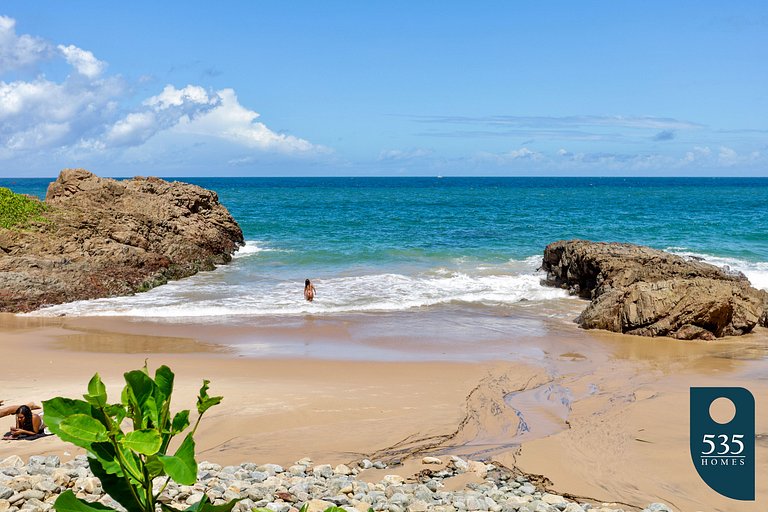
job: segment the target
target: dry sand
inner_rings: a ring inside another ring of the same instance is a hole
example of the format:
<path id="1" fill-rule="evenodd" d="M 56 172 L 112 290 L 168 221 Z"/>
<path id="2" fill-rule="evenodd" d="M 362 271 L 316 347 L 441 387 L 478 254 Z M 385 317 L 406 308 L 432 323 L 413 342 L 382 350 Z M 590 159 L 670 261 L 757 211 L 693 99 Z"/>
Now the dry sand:
<path id="1" fill-rule="evenodd" d="M 430 358 L 430 345 L 415 337 L 407 344 L 381 336 L 359 337 L 363 327 L 347 320 L 290 322 L 283 326 L 230 326 L 137 322 L 126 319 L 53 319 L 0 315 L 0 344 L 7 359 L 0 377 L 0 397 L 9 403 L 83 394 L 88 379 L 98 370 L 115 400 L 122 386 L 122 373 L 148 363 L 151 369 L 165 363 L 177 374 L 176 408 L 194 408 L 194 398 L 203 378 L 211 380 L 211 393 L 225 396 L 223 403 L 211 410 L 198 431 L 198 458 L 225 464 L 246 462 L 289 464 L 307 455 L 319 463 L 351 462 L 365 457 L 396 461 L 423 454 L 456 454 L 478 458 L 491 458 L 549 478 L 555 491 L 638 506 L 664 500 L 680 510 L 765 511 L 768 507 L 768 410 L 768 387 L 765 361 L 768 335 L 764 332 L 712 344 L 647 339 L 581 331 L 570 325 L 550 325 L 547 337 L 507 338 L 502 334 L 487 346 L 503 346 L 525 356 L 488 357 L 469 364 L 447 360 L 444 346 Z M 751 503 L 728 500 L 711 491 L 698 477 L 688 454 L 688 387 L 693 386 L 744 386 L 751 390 L 757 400 L 757 500 Z M 0 456 L 45 454 L 76 455 L 75 449 L 51 437 L 34 441 L 0 441 Z M 243 342 L 302 347 L 313 357 L 247 358 L 236 347 Z M 396 353 L 405 346 L 414 347 L 406 362 L 376 360 L 379 355 Z M 0 428 L 11 427 L 12 418 L 2 418 Z M 353 360 L 331 359 L 341 354 Z"/>

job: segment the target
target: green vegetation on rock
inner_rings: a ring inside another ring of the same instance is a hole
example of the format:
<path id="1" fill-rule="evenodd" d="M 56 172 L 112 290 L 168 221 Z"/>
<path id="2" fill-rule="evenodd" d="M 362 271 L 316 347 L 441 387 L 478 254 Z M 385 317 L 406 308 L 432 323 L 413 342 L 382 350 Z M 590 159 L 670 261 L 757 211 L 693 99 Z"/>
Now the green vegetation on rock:
<path id="1" fill-rule="evenodd" d="M 33 220 L 41 220 L 40 213 L 46 210 L 45 204 L 39 201 L 23 195 L 14 193 L 10 189 L 6 188 L 0 187 L 0 227 L 5 228 L 9 228 L 20 225 Z"/>

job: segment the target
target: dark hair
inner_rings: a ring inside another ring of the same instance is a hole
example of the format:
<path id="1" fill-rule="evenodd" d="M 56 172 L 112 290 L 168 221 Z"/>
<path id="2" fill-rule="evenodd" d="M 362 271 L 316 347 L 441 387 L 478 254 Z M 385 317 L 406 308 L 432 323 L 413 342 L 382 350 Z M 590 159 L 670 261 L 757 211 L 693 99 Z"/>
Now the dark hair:
<path id="1" fill-rule="evenodd" d="M 310 286 L 310 281 L 311 280 L 307 279 L 305 281 L 305 288 L 309 286 Z"/>
<path id="2" fill-rule="evenodd" d="M 18 428 L 32 432 L 34 432 L 34 428 L 32 418 L 32 412 L 30 408 L 26 405 L 22 405 L 16 410 L 15 414 L 18 416 L 20 413 L 24 415 L 24 421 L 20 424 L 18 424 L 18 417 L 17 420 Z"/>

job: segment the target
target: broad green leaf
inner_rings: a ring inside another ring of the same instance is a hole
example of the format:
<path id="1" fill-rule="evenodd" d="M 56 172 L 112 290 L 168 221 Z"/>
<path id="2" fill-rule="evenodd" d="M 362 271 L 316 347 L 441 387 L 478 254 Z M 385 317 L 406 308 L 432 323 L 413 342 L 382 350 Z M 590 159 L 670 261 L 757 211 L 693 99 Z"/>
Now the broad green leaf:
<path id="1" fill-rule="evenodd" d="M 223 397 L 221 396 L 212 397 L 208 396 L 207 391 L 209 387 L 210 380 L 204 380 L 198 396 L 197 405 L 198 413 L 201 415 L 211 407 L 218 404 L 222 401 Z"/>
<path id="2" fill-rule="evenodd" d="M 88 387 L 88 394 L 84 395 L 83 396 L 87 402 L 96 407 L 104 407 L 107 403 L 107 394 L 105 385 L 102 382 L 98 373 L 96 373 L 89 382 Z"/>
<path id="3" fill-rule="evenodd" d="M 70 490 L 67 490 L 60 495 L 56 500 L 53 506 L 57 512 L 99 512 L 108 510 L 112 511 L 114 510 L 98 502 L 92 503 L 87 502 L 76 497 L 74 493 Z"/>
<path id="4" fill-rule="evenodd" d="M 110 433 L 122 433 L 120 426 L 127 415 L 127 411 L 125 407 L 121 404 L 113 404 L 111 405 L 107 405 L 104 409 L 105 413 L 112 418 L 111 425 Z"/>
<path id="5" fill-rule="evenodd" d="M 159 455 L 159 459 L 162 461 L 165 468 L 165 472 L 176 482 L 183 485 L 192 485 L 196 482 L 197 474 L 197 464 L 194 457 L 194 452 L 195 444 L 191 434 L 188 434 L 173 456 Z"/>
<path id="6" fill-rule="evenodd" d="M 178 434 L 190 425 L 189 416 L 191 411 L 187 410 L 182 410 L 175 415 L 172 423 L 172 427 L 171 432 L 174 434 Z"/>
<path id="7" fill-rule="evenodd" d="M 153 388 L 155 385 L 151 378 L 143 371 L 139 370 L 135 370 L 124 374 L 125 380 L 130 389 L 130 391 L 136 400 L 137 404 L 141 406 L 152 394 Z"/>
<path id="8" fill-rule="evenodd" d="M 183 510 L 183 512 L 230 512 L 233 508 L 243 498 L 232 500 L 229 502 L 219 505 L 213 505 L 207 495 L 205 493 L 200 501 Z M 174 509 L 163 507 L 164 511 L 169 512 Z"/>
<path id="9" fill-rule="evenodd" d="M 161 412 L 162 405 L 157 403 L 154 396 L 150 396 L 142 405 L 142 412 L 146 421 L 145 428 L 161 428 L 160 421 Z"/>
<path id="10" fill-rule="evenodd" d="M 123 446 L 135 452 L 147 455 L 153 455 L 157 453 L 161 446 L 162 442 L 162 438 L 159 432 L 153 429 L 147 429 L 143 430 L 138 430 L 127 433 L 120 441 Z"/>
<path id="11" fill-rule="evenodd" d="M 45 412 L 45 422 L 50 430 L 61 437 L 58 427 L 62 420 L 74 414 L 91 414 L 92 409 L 91 405 L 84 401 L 60 397 L 57 397 L 43 402 L 43 408 Z M 68 439 L 61 438 L 67 442 Z"/>
<path id="12" fill-rule="evenodd" d="M 125 478 L 107 472 L 93 459 L 89 459 L 89 463 L 91 471 L 100 481 L 105 492 L 129 511 L 139 511 L 146 510 L 145 503 L 145 495 L 144 490 L 139 483 L 134 483 L 133 487 L 128 482 Z M 138 500 L 131 489 L 135 489 Z"/>
<path id="13" fill-rule="evenodd" d="M 95 443 L 107 441 L 107 430 L 103 424 L 89 415 L 83 414 L 74 414 L 61 421 L 58 426 L 60 431 L 70 437 L 81 443 L 74 443 L 82 447 L 88 447 L 91 443 Z"/>
<path id="14" fill-rule="evenodd" d="M 155 382 L 158 388 L 167 399 L 171 396 L 173 389 L 175 375 L 167 366 L 163 365 L 156 370 L 155 377 Z"/>
<path id="15" fill-rule="evenodd" d="M 139 370 L 136 370 L 123 374 L 126 381 L 126 387 L 124 391 L 124 397 L 125 401 L 128 405 L 129 416 L 133 421 L 134 430 L 139 430 L 147 427 L 147 417 L 144 409 L 147 399 L 152 395 L 155 384 L 147 374 L 146 371 Z"/>
<path id="16" fill-rule="evenodd" d="M 171 395 L 173 390 L 174 378 L 174 373 L 166 366 L 164 365 L 156 370 L 155 379 L 156 400 L 158 405 L 158 409 L 160 412 L 158 422 L 155 426 L 164 431 L 168 431 L 170 424 L 170 411 Z"/>
<path id="17" fill-rule="evenodd" d="M 152 455 L 146 458 L 145 466 L 149 473 L 150 479 L 156 478 L 165 474 L 165 469 L 163 464 L 158 455 Z"/>
<path id="18" fill-rule="evenodd" d="M 106 472 L 120 476 L 123 476 L 123 471 L 118 461 L 117 453 L 114 445 L 110 442 L 103 442 L 99 443 L 93 443 L 90 448 L 90 453 L 89 464 L 98 463 Z"/>

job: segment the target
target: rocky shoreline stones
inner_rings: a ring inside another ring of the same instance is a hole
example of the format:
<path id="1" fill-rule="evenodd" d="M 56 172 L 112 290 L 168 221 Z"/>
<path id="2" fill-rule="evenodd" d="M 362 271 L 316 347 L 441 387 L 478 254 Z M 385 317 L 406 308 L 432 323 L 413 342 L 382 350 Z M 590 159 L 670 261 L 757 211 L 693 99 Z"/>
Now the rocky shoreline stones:
<path id="1" fill-rule="evenodd" d="M 646 247 L 629 244 L 593 242 L 580 240 L 554 242 L 545 248 L 542 269 L 548 273 L 543 284 L 568 289 L 570 293 L 591 300 L 590 304 L 576 320 L 579 325 L 586 329 L 598 328 L 623 333 L 647 336 L 668 336 L 680 339 L 712 339 L 751 332 L 756 325 L 768 326 L 768 293 L 753 288 L 743 274 L 728 271 L 712 265 Z"/>
<path id="2" fill-rule="evenodd" d="M 206 462 L 199 463 L 197 483 L 189 487 L 171 482 L 162 493 L 159 501 L 181 510 L 199 501 L 205 492 L 217 505 L 233 499 L 243 499 L 235 506 L 234 512 L 245 512 L 257 507 L 264 507 L 276 512 L 296 512 L 306 503 L 310 512 L 322 511 L 331 506 L 338 506 L 349 512 L 365 512 L 369 510 L 395 512 L 450 512 L 473 511 L 514 512 L 618 512 L 626 509 L 615 504 L 593 504 L 573 501 L 537 488 L 524 476 L 516 476 L 509 470 L 498 465 L 464 460 L 458 457 L 441 457 L 439 464 L 432 460 L 424 464 L 425 469 L 408 479 L 393 473 L 374 483 L 367 481 L 363 462 L 349 466 L 314 465 L 307 457 L 286 469 L 278 465 L 246 463 L 236 466 L 222 466 Z M 62 464 L 56 456 L 32 456 L 26 465 L 17 455 L 0 461 L 0 512 L 48 512 L 61 492 L 70 488 L 79 498 L 117 508 L 118 504 L 102 491 L 100 481 L 91 474 L 84 455 Z M 468 471 L 477 478 L 459 490 L 449 491 L 445 489 L 452 478 L 459 478 Z M 672 512 L 666 505 L 655 503 L 645 508 L 643 512 Z"/>
<path id="3" fill-rule="evenodd" d="M 234 219 L 219 201 L 216 193 L 191 184 L 139 177 L 122 181 L 100 178 L 82 169 L 65 169 L 47 190 L 45 220 L 10 229 L 0 228 L 0 312 L 25 312 L 45 306 L 78 300 L 131 294 L 214 267 L 231 260 L 231 255 L 244 244 L 242 231 Z"/>

